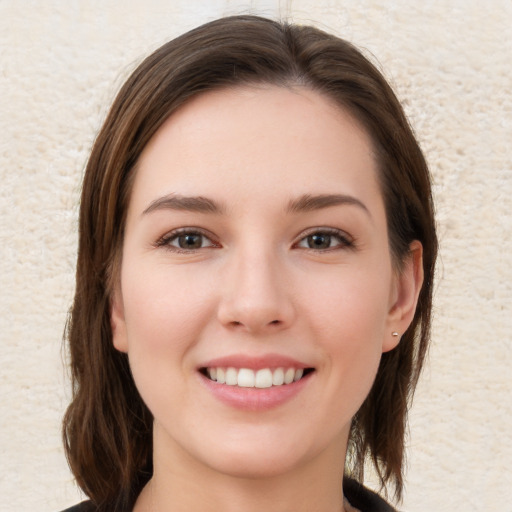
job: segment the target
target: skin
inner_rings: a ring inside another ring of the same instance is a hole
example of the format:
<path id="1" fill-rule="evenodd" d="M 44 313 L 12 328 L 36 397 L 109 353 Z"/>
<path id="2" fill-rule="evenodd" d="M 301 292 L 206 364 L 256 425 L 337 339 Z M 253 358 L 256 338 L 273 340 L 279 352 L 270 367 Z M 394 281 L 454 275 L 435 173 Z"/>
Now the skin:
<path id="1" fill-rule="evenodd" d="M 390 254 L 383 199 L 378 184 L 371 140 L 356 120 L 326 98 L 308 89 L 257 86 L 216 91 L 201 95 L 184 106 L 162 126 L 141 154 L 128 210 L 120 278 L 112 303 L 112 324 L 115 348 L 128 354 L 136 385 L 154 417 L 154 476 L 137 501 L 135 512 L 150 510 L 209 511 L 343 511 L 342 479 L 350 422 L 371 388 L 382 352 L 393 349 L 399 341 L 391 332 L 403 332 L 412 320 L 421 283 L 421 244 L 415 242 L 400 274 L 395 271 Z M 290 357 L 315 369 L 298 394 L 278 407 L 255 411 L 240 409 L 219 401 L 207 388 L 197 368 L 210 359 L 237 354 L 264 356 L 270 353 Z M 218 211 L 194 211 L 176 197 L 204 197 L 218 205 Z M 300 197 L 341 194 L 344 199 L 306 209 Z M 200 245 L 193 249 L 181 247 L 176 229 L 203 234 L 193 239 Z M 326 243 L 317 249 L 311 236 Z"/>

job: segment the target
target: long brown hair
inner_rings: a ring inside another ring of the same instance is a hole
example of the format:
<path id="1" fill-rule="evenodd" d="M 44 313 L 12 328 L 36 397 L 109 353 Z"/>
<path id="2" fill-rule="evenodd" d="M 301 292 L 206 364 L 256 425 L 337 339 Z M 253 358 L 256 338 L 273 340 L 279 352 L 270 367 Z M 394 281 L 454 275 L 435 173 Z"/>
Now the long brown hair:
<path id="1" fill-rule="evenodd" d="M 409 243 L 418 239 L 423 245 L 424 281 L 414 319 L 397 348 L 383 355 L 373 388 L 353 420 L 346 469 L 354 477 L 362 481 L 365 459 L 372 459 L 383 486 L 394 483 L 396 496 L 400 499 L 403 483 L 404 439 L 407 413 L 428 346 L 431 314 L 433 274 L 437 248 L 429 172 L 424 158 L 398 100 L 379 71 L 350 43 L 312 27 L 291 25 L 253 16 L 236 16 L 217 20 L 195 29 L 167 43 L 143 61 L 122 87 L 97 137 L 86 168 L 80 205 L 79 240 L 75 296 L 66 331 L 69 347 L 73 389 L 73 398 L 64 418 L 63 433 L 68 461 L 79 485 L 100 510 L 112 512 L 129 509 L 152 473 L 152 417 L 136 390 L 126 355 L 114 350 L 110 323 L 110 295 L 119 273 L 126 212 L 137 161 L 144 147 L 166 119 L 191 97 L 213 89 L 258 83 L 286 86 L 302 84 L 334 100 L 358 119 L 371 136 L 379 167 L 379 177 L 386 208 L 391 253 L 398 269 L 408 253 Z"/>

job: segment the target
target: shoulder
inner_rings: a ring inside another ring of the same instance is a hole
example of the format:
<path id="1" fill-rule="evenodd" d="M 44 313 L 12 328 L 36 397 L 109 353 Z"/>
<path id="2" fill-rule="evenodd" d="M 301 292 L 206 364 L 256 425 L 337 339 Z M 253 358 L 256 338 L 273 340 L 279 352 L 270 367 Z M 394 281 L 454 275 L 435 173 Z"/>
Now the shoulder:
<path id="1" fill-rule="evenodd" d="M 389 504 L 378 495 L 364 487 L 363 485 L 353 479 L 345 478 L 343 484 L 344 493 L 351 506 L 360 511 L 361 512 L 397 512 Z"/>
<path id="2" fill-rule="evenodd" d="M 62 511 L 63 512 L 93 512 L 97 509 L 96 508 L 92 503 L 91 501 L 84 501 L 79 504 L 73 506 Z"/>

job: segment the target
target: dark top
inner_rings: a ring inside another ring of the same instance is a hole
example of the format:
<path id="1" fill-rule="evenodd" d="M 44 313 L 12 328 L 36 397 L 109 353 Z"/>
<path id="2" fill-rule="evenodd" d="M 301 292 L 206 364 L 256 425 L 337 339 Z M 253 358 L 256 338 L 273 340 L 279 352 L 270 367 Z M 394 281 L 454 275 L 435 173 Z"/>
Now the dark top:
<path id="1" fill-rule="evenodd" d="M 393 508 L 377 494 L 371 491 L 353 479 L 345 478 L 343 484 L 343 488 L 344 494 L 351 506 L 357 509 L 361 512 L 395 512 L 397 511 Z"/>
<path id="2" fill-rule="evenodd" d="M 61 512 L 95 512 L 96 508 L 90 501 L 84 501 L 79 504 L 73 506 L 64 510 L 64 511 Z"/>
<path id="3" fill-rule="evenodd" d="M 361 512 L 397 512 L 391 506 L 375 493 L 369 490 L 354 480 L 345 478 L 343 487 L 344 493 L 351 506 L 357 509 Z M 96 507 L 89 501 L 86 501 L 67 509 L 61 512 L 96 512 Z"/>

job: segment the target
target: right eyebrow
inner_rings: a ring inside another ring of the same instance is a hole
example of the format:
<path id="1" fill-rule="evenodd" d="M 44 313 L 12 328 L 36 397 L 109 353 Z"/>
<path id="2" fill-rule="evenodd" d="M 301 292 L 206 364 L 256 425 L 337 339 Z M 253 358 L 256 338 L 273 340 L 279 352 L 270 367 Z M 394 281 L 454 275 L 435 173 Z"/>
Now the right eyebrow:
<path id="1" fill-rule="evenodd" d="M 174 194 L 170 194 L 161 197 L 151 202 L 147 208 L 143 211 L 142 215 L 148 214 L 154 211 L 169 209 L 173 210 L 215 214 L 220 214 L 224 212 L 224 208 L 218 203 L 211 199 L 201 196 L 185 196 Z"/>

